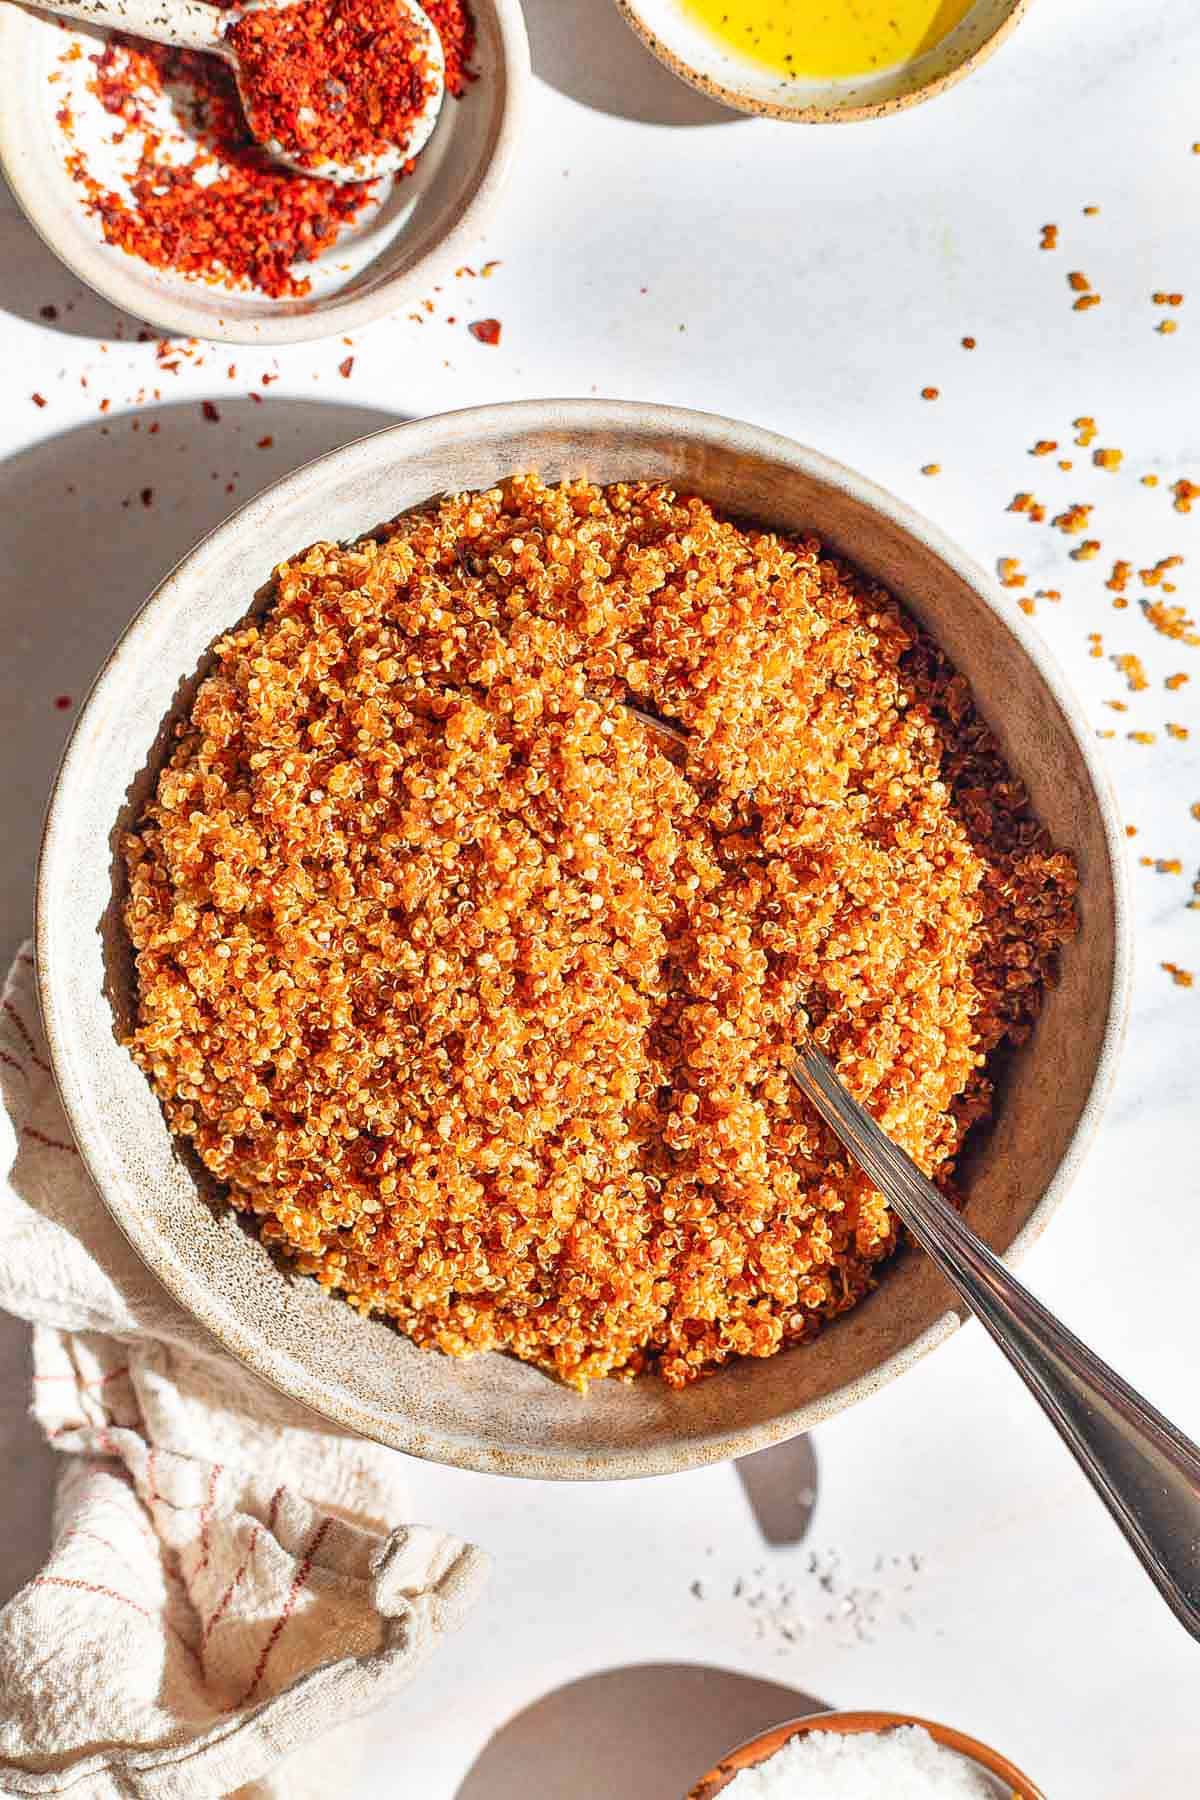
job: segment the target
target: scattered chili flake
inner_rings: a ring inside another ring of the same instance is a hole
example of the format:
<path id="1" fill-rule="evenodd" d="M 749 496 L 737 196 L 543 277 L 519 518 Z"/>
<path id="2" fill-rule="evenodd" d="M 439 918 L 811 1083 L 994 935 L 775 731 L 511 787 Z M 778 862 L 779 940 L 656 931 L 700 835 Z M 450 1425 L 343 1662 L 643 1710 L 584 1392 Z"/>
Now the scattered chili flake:
<path id="1" fill-rule="evenodd" d="M 1107 471 L 1115 471 L 1120 468 L 1124 454 L 1120 449 L 1112 448 L 1102 448 L 1093 451 L 1093 461 L 1095 465 Z"/>
<path id="2" fill-rule="evenodd" d="M 1082 209 L 1084 216 L 1094 216 L 1100 213 L 1100 206 L 1091 204 L 1085 205 Z"/>
<path id="3" fill-rule="evenodd" d="M 1116 560 L 1113 565 L 1112 572 L 1105 585 L 1110 590 L 1116 593 L 1124 593 L 1132 574 L 1132 565 L 1127 560 Z"/>
<path id="4" fill-rule="evenodd" d="M 1095 558 L 1099 553 L 1102 546 L 1099 540 L 1087 539 L 1071 550 L 1069 554 L 1073 560 L 1090 560 Z"/>
<path id="5" fill-rule="evenodd" d="M 1184 872 L 1181 860 L 1177 858 L 1159 858 L 1153 860 L 1152 865 L 1159 874 L 1180 875 Z M 1151 859 L 1142 859 L 1149 862 Z"/>
<path id="6" fill-rule="evenodd" d="M 1172 491 L 1174 495 L 1174 509 L 1182 513 L 1190 512 L 1194 499 L 1200 496 L 1200 486 L 1185 478 L 1181 478 L 1173 484 Z"/>
<path id="7" fill-rule="evenodd" d="M 1037 590 L 1037 598 L 1045 600 L 1049 602 L 1056 603 L 1061 602 L 1061 591 L 1052 588 Z"/>
<path id="8" fill-rule="evenodd" d="M 39 392 L 35 391 L 31 396 L 32 401 L 39 409 L 45 408 L 48 403 L 45 397 Z"/>
<path id="9" fill-rule="evenodd" d="M 231 363 L 227 369 L 227 378 L 231 381 L 236 379 L 237 372 L 236 365 Z"/>
<path id="10" fill-rule="evenodd" d="M 424 36 L 408 13 L 386 0 L 294 0 L 294 4 L 248 9 L 223 34 L 239 59 L 243 100 L 251 129 L 261 142 L 278 144 L 290 160 L 313 170 L 329 159 L 361 173 L 368 159 L 404 151 L 437 83 Z M 459 31 L 445 46 L 456 64 L 465 23 L 460 7 Z"/>
<path id="11" fill-rule="evenodd" d="M 1162 635 L 1184 643 L 1191 647 L 1200 647 L 1200 631 L 1196 630 L 1194 621 L 1188 616 L 1184 607 L 1159 601 L 1143 601 L 1142 606 L 1147 621 Z"/>
<path id="12" fill-rule="evenodd" d="M 213 422 L 219 422 L 221 416 L 218 407 L 210 400 L 203 400 L 201 409 L 203 417 L 208 421 Z"/>
<path id="13" fill-rule="evenodd" d="M 260 449 L 268 449 L 274 446 L 274 439 L 272 435 L 266 435 L 257 441 L 257 447 Z"/>
<path id="14" fill-rule="evenodd" d="M 1071 506 L 1053 518 L 1052 525 L 1067 535 L 1080 535 L 1086 530 L 1093 505 L 1074 502 Z"/>
<path id="15" fill-rule="evenodd" d="M 351 378 L 355 360 L 354 356 L 348 356 L 339 363 L 338 368 L 339 375 L 347 379 Z"/>
<path id="16" fill-rule="evenodd" d="M 1066 277 L 1069 287 L 1077 293 L 1083 293 L 1091 290 L 1091 284 L 1086 275 L 1079 271 L 1071 271 Z"/>
<path id="17" fill-rule="evenodd" d="M 1118 700 L 1108 700 L 1103 703 L 1110 709 L 1120 712 L 1124 712 L 1128 710 L 1128 706 L 1126 702 Z"/>
<path id="18" fill-rule="evenodd" d="M 1167 722 L 1166 729 L 1168 736 L 1176 740 L 1185 741 L 1190 737 L 1189 729 L 1177 723 Z"/>
<path id="19" fill-rule="evenodd" d="M 492 318 L 470 322 L 468 329 L 473 337 L 485 344 L 491 346 L 499 345 L 502 328 L 500 320 Z"/>
<path id="20" fill-rule="evenodd" d="M 1171 319 L 1165 319 L 1158 323 L 1155 328 L 1156 332 L 1161 335 L 1169 335 L 1174 334 L 1177 330 L 1177 322 Z"/>
<path id="21" fill-rule="evenodd" d="M 1134 692 L 1143 691 L 1149 686 L 1141 660 L 1137 655 L 1130 653 L 1113 656 L 1112 660 L 1119 671 L 1126 676 L 1129 689 Z"/>
<path id="22" fill-rule="evenodd" d="M 1084 447 L 1089 447 L 1097 432 L 1096 421 L 1091 416 L 1083 415 L 1073 421 L 1078 433 L 1075 442 Z"/>
<path id="23" fill-rule="evenodd" d="M 964 336 L 961 340 L 961 344 L 964 349 L 970 351 L 975 349 L 978 341 L 972 336 Z"/>
<path id="24" fill-rule="evenodd" d="M 1116 734 L 1114 730 L 1110 729 L 1103 729 L 1096 732 L 1098 738 L 1107 740 L 1115 738 Z"/>
<path id="25" fill-rule="evenodd" d="M 52 322 L 58 319 L 59 315 L 58 308 L 52 304 L 47 304 L 40 307 L 39 312 L 41 318 L 48 321 Z"/>
<path id="26" fill-rule="evenodd" d="M 1015 588 L 1026 585 L 1027 578 L 1020 568 L 1020 559 L 1015 557 L 1008 556 L 998 559 L 997 569 L 1000 582 L 1006 588 Z"/>
<path id="27" fill-rule="evenodd" d="M 1128 599 L 1122 596 L 1118 596 L 1113 600 L 1112 605 L 1115 610 L 1127 610 L 1129 603 Z"/>
<path id="28" fill-rule="evenodd" d="M 1172 962 L 1164 961 L 1160 966 L 1170 974 L 1175 984 L 1186 988 L 1192 988 L 1195 978 L 1192 972 Z"/>
<path id="29" fill-rule="evenodd" d="M 1200 821 L 1200 802 L 1196 802 L 1191 805 L 1190 810 L 1191 815 L 1195 820 Z"/>
<path id="30" fill-rule="evenodd" d="M 1038 439 L 1029 453 L 1035 456 L 1044 456 L 1053 453 L 1058 447 L 1057 442 L 1053 440 Z"/>
<path id="31" fill-rule="evenodd" d="M 490 278 L 494 271 L 501 266 L 501 259 L 490 259 L 481 266 L 480 275 L 484 278 Z"/>
<path id="32" fill-rule="evenodd" d="M 940 390 L 936 387 L 932 386 L 926 386 L 921 391 L 921 397 L 927 401 L 934 401 L 938 399 Z"/>
<path id="33" fill-rule="evenodd" d="M 1029 616 L 1034 616 L 1036 610 L 1035 599 L 1029 596 L 1019 596 L 1017 602 L 1018 607 Z"/>
<path id="34" fill-rule="evenodd" d="M 1132 838 L 1138 834 L 1138 828 L 1134 825 L 1128 823 L 1125 827 L 1125 833 L 1127 837 Z"/>
<path id="35" fill-rule="evenodd" d="M 1155 488 L 1159 483 L 1159 477 L 1153 473 L 1147 473 L 1140 478 L 1141 484 L 1149 488 Z"/>
<path id="36" fill-rule="evenodd" d="M 1044 521 L 1046 514 L 1046 509 L 1041 503 L 1037 502 L 1032 494 L 1023 491 L 1017 493 L 1011 501 L 1007 510 L 1014 512 L 1026 514 L 1032 523 L 1038 524 Z"/>
<path id="37" fill-rule="evenodd" d="M 1061 471 L 1069 471 L 1074 467 L 1072 459 L 1060 459 L 1057 465 Z"/>
<path id="38" fill-rule="evenodd" d="M 1078 311 L 1087 310 L 1101 305 L 1101 298 L 1099 294 L 1089 292 L 1080 295 L 1073 303 L 1073 310 Z"/>
<path id="39" fill-rule="evenodd" d="M 1094 658 L 1099 658 L 1103 655 L 1102 636 L 1097 632 L 1088 633 L 1089 655 Z"/>
<path id="40" fill-rule="evenodd" d="M 154 495 L 154 491 L 152 487 L 147 486 L 142 488 L 140 492 L 140 499 L 144 507 L 148 508 L 152 506 Z"/>
<path id="41" fill-rule="evenodd" d="M 1057 248 L 1058 240 L 1058 228 L 1056 224 L 1045 224 L 1041 229 L 1041 240 L 1038 248 L 1045 250 L 1053 250 Z"/>
<path id="42" fill-rule="evenodd" d="M 65 710 L 69 708 L 72 703 L 70 695 L 64 694 L 60 694 L 54 698 L 54 705 L 57 710 Z"/>
<path id="43" fill-rule="evenodd" d="M 1188 673 L 1173 673 L 1165 678 L 1164 685 L 1169 691 L 1175 691 L 1185 685 L 1189 679 Z"/>
<path id="44" fill-rule="evenodd" d="M 921 466 L 921 473 L 926 476 L 930 477 L 938 475 L 941 470 L 941 465 L 937 463 L 928 463 Z"/>
<path id="45" fill-rule="evenodd" d="M 1149 731 L 1142 730 L 1140 731 L 1133 731 L 1128 734 L 1130 740 L 1142 745 L 1148 745 L 1153 744 L 1156 740 L 1156 733 Z"/>

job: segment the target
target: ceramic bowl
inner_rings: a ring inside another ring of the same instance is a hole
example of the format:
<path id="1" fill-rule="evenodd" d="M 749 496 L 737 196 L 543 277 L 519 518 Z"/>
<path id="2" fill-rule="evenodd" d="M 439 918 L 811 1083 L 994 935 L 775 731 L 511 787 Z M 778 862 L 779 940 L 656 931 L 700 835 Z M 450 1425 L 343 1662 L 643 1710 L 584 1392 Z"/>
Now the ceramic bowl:
<path id="1" fill-rule="evenodd" d="M 42 1006 L 57 1079 L 83 1157 L 112 1213 L 165 1286 L 229 1348 L 266 1378 L 334 1420 L 402 1450 L 452 1464 L 528 1476 L 579 1479 L 663 1473 L 748 1452 L 800 1432 L 877 1389 L 951 1334 L 960 1320 L 947 1286 L 917 1253 L 902 1254 L 874 1294 L 805 1347 L 734 1365 L 680 1393 L 655 1380 L 596 1383 L 586 1401 L 531 1367 L 497 1354 L 460 1362 L 418 1349 L 383 1322 L 369 1322 L 274 1262 L 173 1141 L 150 1089 L 119 1040 L 132 1014 L 130 961 L 120 922 L 120 833 L 137 816 L 215 639 L 249 608 L 279 562 L 317 538 L 350 539 L 445 490 L 483 489 L 513 471 L 537 469 L 544 477 L 662 478 L 735 514 L 794 531 L 812 531 L 902 598 L 959 666 L 1052 834 L 1079 862 L 1082 923 L 1033 1037 L 1006 1077 L 994 1129 L 969 1170 L 970 1220 L 997 1252 L 1014 1257 L 1039 1234 L 1072 1179 L 1108 1088 L 1124 1016 L 1128 950 L 1121 828 L 1082 717 L 1034 632 L 1004 610 L 978 569 L 928 523 L 862 477 L 777 435 L 710 415 L 637 404 L 581 400 L 520 403 L 463 411 L 391 429 L 349 445 L 295 473 L 236 513 L 168 576 L 123 636 L 80 713 L 50 804 L 38 881 L 38 945 Z"/>
<path id="2" fill-rule="evenodd" d="M 711 1800 L 728 1787 L 738 1773 L 766 1761 L 793 1738 L 815 1730 L 848 1735 L 879 1732 L 902 1726 L 920 1725 L 940 1744 L 992 1779 L 996 1800 L 1046 1800 L 1041 1791 L 1007 1759 L 982 1743 L 954 1729 L 910 1715 L 875 1712 L 848 1712 L 817 1715 L 784 1723 L 760 1735 L 731 1752 L 690 1791 L 687 1800 Z"/>
<path id="3" fill-rule="evenodd" d="M 345 333 L 419 301 L 475 253 L 505 181 L 518 139 L 531 70 L 520 0 L 472 0 L 478 29 L 477 78 L 458 101 L 448 95 L 434 133 L 409 180 L 387 188 L 387 198 L 310 267 L 313 291 L 302 299 L 274 299 L 159 270 L 104 242 L 99 224 L 84 211 L 80 189 L 65 169 L 66 141 L 54 115 L 64 101 L 72 107 L 76 145 L 110 179 L 103 146 L 113 123 L 86 88 L 91 55 L 103 39 L 83 25 L 73 27 L 0 0 L 0 167 L 31 224 L 71 271 L 110 302 L 160 331 L 234 343 L 281 344 Z M 63 52 L 73 41 L 83 46 L 85 57 L 63 64 Z"/>
<path id="4" fill-rule="evenodd" d="M 911 61 L 867 75 L 822 79 L 786 77 L 750 62 L 712 36 L 686 13 L 679 0 L 616 0 L 619 9 L 651 50 L 672 72 L 718 101 L 740 110 L 803 123 L 828 123 L 876 118 L 901 110 L 941 92 L 982 63 L 1017 24 L 1031 0 L 976 0 L 965 18 L 939 42 Z"/>

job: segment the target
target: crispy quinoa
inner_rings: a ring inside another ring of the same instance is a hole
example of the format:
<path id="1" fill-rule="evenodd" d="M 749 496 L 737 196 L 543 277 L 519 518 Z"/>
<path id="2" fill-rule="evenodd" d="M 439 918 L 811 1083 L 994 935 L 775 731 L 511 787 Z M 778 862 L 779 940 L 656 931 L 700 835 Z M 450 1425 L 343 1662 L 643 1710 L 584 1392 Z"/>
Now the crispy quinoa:
<path id="1" fill-rule="evenodd" d="M 735 1356 L 764 1356 L 805 1338 L 868 1291 L 897 1242 L 897 1221 L 791 1087 L 783 1058 L 809 1029 L 894 1138 L 947 1188 L 966 1130 L 990 1111 L 989 1053 L 1026 1036 L 1074 918 L 1074 866 L 1049 843 L 955 672 L 889 595 L 806 542 L 743 528 L 658 485 L 550 487 L 521 476 L 501 489 L 449 499 L 347 549 L 322 542 L 278 568 L 267 610 L 224 637 L 126 854 L 140 1002 L 132 1047 L 179 1131 L 275 1248 L 365 1312 L 385 1313 L 418 1343 L 458 1355 L 502 1348 L 572 1383 L 654 1369 L 676 1387 Z M 675 753 L 622 703 L 627 698 L 687 728 L 688 746 Z"/>

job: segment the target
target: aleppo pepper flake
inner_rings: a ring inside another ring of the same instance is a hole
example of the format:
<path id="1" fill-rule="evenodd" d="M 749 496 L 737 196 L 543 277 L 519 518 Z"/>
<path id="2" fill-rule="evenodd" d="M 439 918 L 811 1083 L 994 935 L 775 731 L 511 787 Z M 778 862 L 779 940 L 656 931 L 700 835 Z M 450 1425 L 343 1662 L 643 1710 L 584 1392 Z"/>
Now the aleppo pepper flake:
<path id="1" fill-rule="evenodd" d="M 335 243 L 340 231 L 377 198 L 378 183 L 341 185 L 285 169 L 255 143 L 245 125 L 232 72 L 215 58 L 114 36 L 93 60 L 96 72 L 91 85 L 120 137 L 134 142 L 138 161 L 123 193 L 95 179 L 76 145 L 69 148 L 66 168 L 81 188 L 86 209 L 98 219 L 106 242 L 156 267 L 239 288 L 253 287 L 273 298 L 300 298 L 311 290 L 311 280 L 301 271 Z M 464 0 L 428 0 L 424 8 L 443 40 L 447 94 L 460 95 L 469 81 L 475 29 Z M 191 140 L 189 160 L 179 162 L 177 141 L 160 126 L 156 105 L 167 90 L 181 125 Z"/>
<path id="2" fill-rule="evenodd" d="M 500 321 L 492 318 L 471 322 L 468 327 L 471 334 L 479 341 L 487 345 L 494 346 L 500 344 L 502 327 Z"/>
<path id="3" fill-rule="evenodd" d="M 389 0 L 302 0 L 284 7 L 251 10 L 236 20 L 224 34 L 238 55 L 248 118 L 257 138 L 278 144 L 290 159 L 309 169 L 330 158 L 353 170 L 365 159 L 404 149 L 435 85 L 422 39 L 409 14 Z"/>

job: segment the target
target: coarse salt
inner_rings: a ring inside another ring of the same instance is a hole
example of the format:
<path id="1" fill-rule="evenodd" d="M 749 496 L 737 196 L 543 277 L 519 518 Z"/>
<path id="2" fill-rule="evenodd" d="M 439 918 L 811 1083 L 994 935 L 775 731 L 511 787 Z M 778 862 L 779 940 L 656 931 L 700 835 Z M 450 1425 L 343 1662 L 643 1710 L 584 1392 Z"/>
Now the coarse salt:
<path id="1" fill-rule="evenodd" d="M 816 1730 L 794 1737 L 765 1762 L 740 1772 L 725 1791 L 729 1800 L 995 1800 L 1000 1791 L 989 1776 L 971 1767 L 959 1755 L 939 1745 L 923 1727 L 907 1726 L 878 1732 L 847 1734 Z"/>

